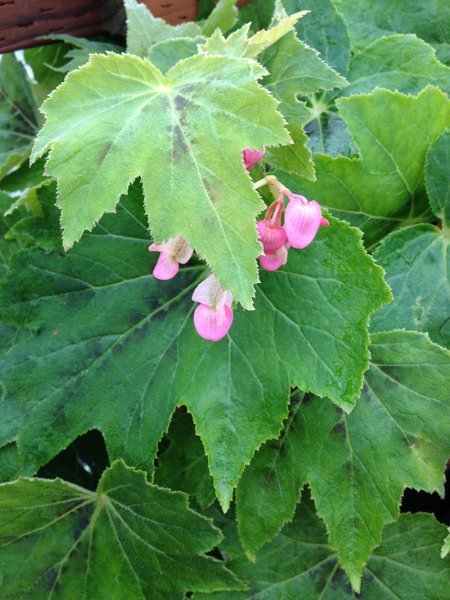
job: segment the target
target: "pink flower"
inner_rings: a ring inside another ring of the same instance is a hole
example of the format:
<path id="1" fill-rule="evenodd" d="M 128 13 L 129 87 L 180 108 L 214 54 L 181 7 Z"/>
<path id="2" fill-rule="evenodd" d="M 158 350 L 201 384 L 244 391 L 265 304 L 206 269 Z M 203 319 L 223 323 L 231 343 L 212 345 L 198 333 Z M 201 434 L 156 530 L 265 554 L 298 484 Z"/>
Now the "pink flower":
<path id="1" fill-rule="evenodd" d="M 322 216 L 320 204 L 315 201 L 308 202 L 303 196 L 290 193 L 288 196 L 290 200 L 285 212 L 285 219 L 284 226 L 289 243 L 295 248 L 304 248 L 310 244 L 316 235 L 320 225 L 326 226 L 330 224 Z"/>
<path id="2" fill-rule="evenodd" d="M 153 276 L 160 280 L 168 280 L 176 276 L 179 270 L 179 265 L 187 263 L 190 259 L 193 253 L 193 249 L 184 239 L 181 235 L 179 235 L 169 239 L 166 243 L 160 244 L 153 244 L 149 247 L 149 251 L 156 252 L 160 252 L 160 255 L 153 271 Z"/>
<path id="3" fill-rule="evenodd" d="M 262 152 L 256 150 L 248 149 L 243 150 L 243 160 L 245 168 L 249 171 L 263 158 L 266 152 L 265 146 Z"/>
<path id="4" fill-rule="evenodd" d="M 278 269 L 285 264 L 286 264 L 288 256 L 288 249 L 283 245 L 275 251 L 271 253 L 266 253 L 259 257 L 260 264 L 262 268 L 268 271 L 274 271 Z"/>
<path id="5" fill-rule="evenodd" d="M 233 321 L 232 301 L 233 299 L 231 293 L 222 289 L 216 277 L 212 274 L 197 286 L 192 297 L 193 301 L 200 303 L 195 310 L 194 315 L 194 324 L 197 332 L 202 338 L 212 341 L 219 341 L 228 333 Z"/>
<path id="6" fill-rule="evenodd" d="M 286 231 L 278 224 L 272 225 L 270 220 L 266 219 L 257 222 L 257 230 L 259 235 L 259 239 L 263 246 L 264 252 L 266 255 L 274 252 L 283 246 L 286 240 Z"/>

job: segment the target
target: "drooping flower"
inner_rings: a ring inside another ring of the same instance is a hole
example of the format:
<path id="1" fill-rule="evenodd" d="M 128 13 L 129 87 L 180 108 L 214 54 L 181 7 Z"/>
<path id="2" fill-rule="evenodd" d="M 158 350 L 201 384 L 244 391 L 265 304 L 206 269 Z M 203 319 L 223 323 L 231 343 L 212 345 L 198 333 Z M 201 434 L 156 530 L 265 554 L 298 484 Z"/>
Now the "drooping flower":
<path id="1" fill-rule="evenodd" d="M 304 248 L 310 244 L 316 235 L 320 225 L 328 226 L 329 222 L 322 216 L 321 208 L 319 203 L 315 201 L 308 202 L 306 198 L 300 195 L 289 193 L 288 196 L 290 200 L 285 212 L 285 218 L 284 227 L 289 243 L 295 248 Z"/>
<path id="2" fill-rule="evenodd" d="M 281 218 L 284 206 L 283 203 L 283 196 L 281 195 L 275 202 L 271 204 L 267 210 L 265 218 L 257 223 L 257 229 L 259 236 L 259 241 L 262 243 L 265 255 L 271 254 L 283 246 L 286 241 L 286 233 L 284 229 L 281 225 Z"/>
<path id="3" fill-rule="evenodd" d="M 284 245 L 271 253 L 266 253 L 260 256 L 259 259 L 260 264 L 263 269 L 269 271 L 274 271 L 278 269 L 285 264 L 286 264 L 288 256 L 288 248 Z"/>
<path id="4" fill-rule="evenodd" d="M 195 310 L 194 315 L 194 324 L 197 332 L 202 338 L 212 341 L 219 341 L 227 334 L 232 324 L 233 320 L 232 302 L 233 298 L 230 292 L 223 290 L 214 274 L 212 274 L 197 286 L 193 293 L 192 300 L 200 303 Z"/>
<path id="5" fill-rule="evenodd" d="M 265 146 L 263 151 L 254 150 L 250 149 L 245 149 L 243 152 L 243 160 L 245 168 L 249 171 L 263 158 L 266 152 Z"/>
<path id="6" fill-rule="evenodd" d="M 184 239 L 181 235 L 179 235 L 169 239 L 166 243 L 160 244 L 152 244 L 148 249 L 153 252 L 161 252 L 153 271 L 153 275 L 156 279 L 163 280 L 168 280 L 176 276 L 179 270 L 179 265 L 187 263 L 190 259 L 193 253 L 193 249 Z"/>

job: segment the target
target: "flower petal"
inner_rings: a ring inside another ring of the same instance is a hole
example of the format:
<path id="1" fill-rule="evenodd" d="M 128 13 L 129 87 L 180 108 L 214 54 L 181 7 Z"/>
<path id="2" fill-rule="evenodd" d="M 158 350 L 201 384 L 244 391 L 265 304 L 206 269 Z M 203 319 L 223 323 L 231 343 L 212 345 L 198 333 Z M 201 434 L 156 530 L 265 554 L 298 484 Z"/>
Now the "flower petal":
<path id="1" fill-rule="evenodd" d="M 192 300 L 213 308 L 219 307 L 228 302 L 228 295 L 231 296 L 229 292 L 224 291 L 221 286 L 215 275 L 212 274 L 199 284 L 195 289 L 192 296 Z"/>
<path id="2" fill-rule="evenodd" d="M 274 271 L 286 264 L 288 255 L 288 251 L 284 245 L 283 246 L 275 251 L 276 252 L 266 254 L 259 257 L 259 260 L 262 268 L 268 271 Z"/>
<path id="3" fill-rule="evenodd" d="M 282 226 L 277 226 L 273 227 L 265 219 L 257 222 L 257 230 L 259 235 L 259 239 L 263 246 L 264 252 L 266 255 L 274 252 L 284 245 L 286 238 L 286 233 Z"/>
<path id="4" fill-rule="evenodd" d="M 266 148 L 261 152 L 257 150 L 247 149 L 243 150 L 243 160 L 245 168 L 249 171 L 263 158 L 266 152 Z"/>
<path id="5" fill-rule="evenodd" d="M 157 262 L 153 271 L 153 275 L 156 279 L 163 280 L 167 280 L 171 279 L 175 277 L 179 270 L 179 263 L 173 258 L 165 252 L 161 252 Z"/>
<path id="6" fill-rule="evenodd" d="M 286 231 L 287 237 L 293 248 L 304 248 L 312 242 L 318 230 L 321 223 L 321 207 L 316 201 L 312 201 L 307 204 L 303 204 L 301 200 L 297 199 L 293 199 L 289 203 L 286 209 L 284 226 Z"/>
<path id="7" fill-rule="evenodd" d="M 229 306 L 225 304 L 219 309 L 217 309 L 201 304 L 195 309 L 194 316 L 194 323 L 197 333 L 204 339 L 216 342 L 223 338 L 228 332 L 233 321 L 233 312 Z"/>

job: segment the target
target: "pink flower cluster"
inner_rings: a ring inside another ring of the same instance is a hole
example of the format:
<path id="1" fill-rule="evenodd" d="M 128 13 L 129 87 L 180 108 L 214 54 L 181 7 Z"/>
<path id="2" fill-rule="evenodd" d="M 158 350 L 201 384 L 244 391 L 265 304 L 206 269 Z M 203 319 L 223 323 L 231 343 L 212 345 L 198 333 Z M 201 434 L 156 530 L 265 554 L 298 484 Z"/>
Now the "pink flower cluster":
<path id="1" fill-rule="evenodd" d="M 329 222 L 322 216 L 321 207 L 316 201 L 308 202 L 305 197 L 291 192 L 283 186 L 278 199 L 269 206 L 266 212 L 265 218 L 257 223 L 257 229 L 264 253 L 258 258 L 262 268 L 268 271 L 275 271 L 287 262 L 288 249 L 292 247 L 298 249 L 302 249 L 308 246 L 314 239 L 320 226 L 328 226 Z M 289 200 L 285 209 L 284 196 Z M 281 224 L 284 211 L 284 225 Z"/>
<path id="2" fill-rule="evenodd" d="M 256 184 L 255 188 L 268 183 L 273 185 L 279 190 L 279 196 L 267 209 L 265 218 L 257 223 L 256 227 L 260 241 L 263 247 L 263 254 L 258 258 L 262 268 L 268 271 L 275 271 L 286 263 L 289 247 L 304 248 L 312 242 L 320 226 L 329 226 L 328 221 L 323 217 L 320 205 L 315 201 L 308 202 L 304 196 L 293 193 L 272 176 L 268 176 Z M 219 341 L 228 333 L 233 321 L 233 312 L 232 308 L 233 298 L 230 292 L 223 289 L 215 275 L 211 274 L 194 289 L 192 301 L 199 303 L 194 312 L 194 324 L 198 334 L 206 340 Z M 182 236 L 178 235 L 161 244 L 151 244 L 149 251 L 161 253 L 153 271 L 154 277 L 161 280 L 167 280 L 175 277 L 179 270 L 179 266 L 188 262 L 193 254 L 193 249 Z M 265 148 L 263 152 L 248 149 L 243 152 L 243 164 L 249 172 L 265 154 Z M 285 197 L 288 202 L 285 208 Z"/>

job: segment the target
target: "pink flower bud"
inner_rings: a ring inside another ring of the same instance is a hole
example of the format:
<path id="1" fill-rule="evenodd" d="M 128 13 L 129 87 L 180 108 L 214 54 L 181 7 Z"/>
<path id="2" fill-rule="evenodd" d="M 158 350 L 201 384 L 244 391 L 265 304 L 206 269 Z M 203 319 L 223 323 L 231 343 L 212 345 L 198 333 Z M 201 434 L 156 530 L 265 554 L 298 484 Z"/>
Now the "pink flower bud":
<path id="1" fill-rule="evenodd" d="M 285 220 L 284 225 L 289 243 L 295 248 L 304 248 L 312 242 L 322 222 L 321 209 L 320 205 L 315 201 L 308 202 L 300 196 L 293 195 L 285 211 Z"/>
<path id="2" fill-rule="evenodd" d="M 194 316 L 194 323 L 197 333 L 204 339 L 216 342 L 220 340 L 228 333 L 233 321 L 233 312 L 231 308 L 225 304 L 220 308 L 214 308 L 201 304 L 195 309 Z"/>
<path id="3" fill-rule="evenodd" d="M 260 264 L 263 269 L 269 271 L 274 271 L 278 269 L 282 266 L 287 263 L 288 252 L 287 248 L 283 245 L 272 253 L 267 253 L 259 257 Z"/>
<path id="4" fill-rule="evenodd" d="M 153 271 L 153 276 L 160 280 L 167 280 L 172 278 L 179 272 L 179 264 L 184 264 L 189 261 L 193 253 L 192 247 L 186 242 L 182 236 L 178 235 L 170 239 L 165 243 L 161 244 L 153 244 L 149 247 L 149 251 L 156 252 L 160 252 L 160 256 Z"/>
<path id="5" fill-rule="evenodd" d="M 248 149 L 243 150 L 243 160 L 245 168 L 249 171 L 263 158 L 266 152 L 265 146 L 262 152 L 256 150 Z"/>
<path id="6" fill-rule="evenodd" d="M 271 254 L 283 246 L 286 240 L 286 231 L 279 225 L 272 226 L 270 222 L 266 219 L 265 219 L 257 222 L 257 230 L 259 235 L 259 239 L 263 246 L 264 252 L 266 255 Z"/>

